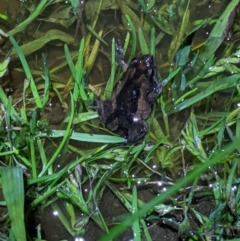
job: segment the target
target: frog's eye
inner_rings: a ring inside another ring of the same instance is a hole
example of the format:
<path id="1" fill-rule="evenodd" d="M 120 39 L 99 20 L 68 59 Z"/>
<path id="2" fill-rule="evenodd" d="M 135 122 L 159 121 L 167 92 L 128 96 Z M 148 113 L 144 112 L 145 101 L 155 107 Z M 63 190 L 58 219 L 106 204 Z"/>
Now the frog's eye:
<path id="1" fill-rule="evenodd" d="M 131 62 L 135 67 L 138 63 L 138 59 L 137 58 L 133 58 Z"/>

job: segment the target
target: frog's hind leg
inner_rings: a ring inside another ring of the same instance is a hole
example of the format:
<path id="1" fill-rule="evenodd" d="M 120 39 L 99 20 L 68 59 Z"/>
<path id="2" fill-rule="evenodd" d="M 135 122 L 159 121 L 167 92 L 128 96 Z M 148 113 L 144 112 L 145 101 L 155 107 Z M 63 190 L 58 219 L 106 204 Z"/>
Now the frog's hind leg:
<path id="1" fill-rule="evenodd" d="M 124 60 L 124 57 L 123 52 L 124 52 L 123 48 L 119 39 L 116 42 L 115 47 L 116 45 L 116 58 L 118 65 L 122 68 L 125 73 L 126 69 L 127 71 L 128 65 Z"/>
<path id="2" fill-rule="evenodd" d="M 128 129 L 127 138 L 129 142 L 134 142 L 140 139 L 145 136 L 145 135 L 148 131 L 148 127 L 147 123 L 143 120 L 132 124 L 132 126 Z"/>

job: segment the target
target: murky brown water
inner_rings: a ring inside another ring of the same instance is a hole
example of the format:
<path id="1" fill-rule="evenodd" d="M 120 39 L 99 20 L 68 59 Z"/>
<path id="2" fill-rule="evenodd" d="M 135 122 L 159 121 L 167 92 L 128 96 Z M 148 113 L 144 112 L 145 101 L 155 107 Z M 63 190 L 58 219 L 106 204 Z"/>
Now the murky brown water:
<path id="1" fill-rule="evenodd" d="M 96 28 L 97 33 L 101 28 L 104 32 L 104 39 L 108 44 L 108 46 L 102 44 L 99 51 L 94 65 L 91 71 L 86 75 L 86 84 L 105 84 L 109 78 L 111 66 L 110 58 L 111 54 L 111 44 L 112 38 L 120 38 L 123 42 L 127 33 L 122 24 L 122 17 L 120 12 L 115 9 L 110 8 L 101 12 Z M 61 102 L 57 99 L 56 93 L 52 93 L 52 100 L 46 109 L 41 113 L 43 117 L 47 117 L 54 129 L 58 129 L 63 119 L 68 107 L 69 97 L 69 93 L 72 88 L 71 77 L 68 67 L 65 66 L 58 71 L 54 72 L 53 81 L 56 85 L 59 83 L 63 85 L 59 90 L 64 97 Z M 39 209 L 36 213 L 34 221 L 30 227 L 32 235 L 36 235 L 35 229 L 37 225 L 41 224 L 43 238 L 47 240 L 52 241 L 63 239 L 70 240 L 75 240 L 63 227 L 51 208 L 47 207 L 42 210 Z M 41 54 L 43 52 L 46 54 L 48 63 L 50 69 L 58 67 L 63 61 L 64 56 L 63 45 L 60 41 L 54 41 L 47 44 L 42 48 L 26 58 L 32 70 L 37 71 L 41 71 L 43 66 Z M 24 74 L 19 70 L 20 64 L 18 59 L 13 59 L 8 73 L 1 81 L 1 85 L 12 90 L 13 103 L 17 103 L 21 97 L 24 78 Z M 22 43 L 26 43 L 34 39 L 33 35 L 39 32 L 43 33 L 51 29 L 58 29 L 67 33 L 74 37 L 75 33 L 76 22 L 67 28 L 55 23 L 49 23 L 37 20 L 15 38 Z M 228 1 L 222 1 L 220 5 L 218 1 L 211 1 L 191 1 L 191 13 L 192 21 L 199 19 L 218 16 L 225 7 Z M 114 197 L 110 191 L 106 191 L 103 197 L 99 207 L 104 217 L 111 218 L 127 212 L 118 200 Z M 164 79 L 167 76 L 170 64 L 168 62 L 167 53 L 172 36 L 165 34 L 159 43 L 156 47 L 156 59 L 159 71 Z M 153 223 L 150 228 L 153 235 L 153 240 L 159 240 L 159 235 L 161 235 L 161 240 L 178 240 L 178 235 L 174 232 L 170 232 L 167 227 L 163 228 Z M 20 11 L 21 5 L 20 0 L 13 0 L 3 1 L 0 1 L 0 8 L 4 14 L 8 5 L 11 16 L 15 20 L 21 17 Z M 177 138 L 186 120 L 185 116 L 181 114 L 172 117 L 171 124 L 171 136 L 173 140 Z M 86 241 L 94 241 L 103 234 L 103 231 L 90 221 L 84 236 Z M 208 28 L 199 30 L 194 41 L 197 45 L 206 39 L 211 28 L 207 27 Z M 144 201 L 150 200 L 153 194 L 150 189 L 138 192 Z M 75 158 L 77 155 L 65 155 L 64 160 L 60 159 L 58 164 L 64 165 Z M 116 240 L 132 240 L 132 232 L 129 230 Z M 47 18 L 55 9 L 54 5 L 45 10 L 42 17 Z M 68 44 L 69 48 L 72 53 L 78 51 L 78 43 Z M 160 6 L 169 5 L 173 1 L 156 1 L 156 6 Z M 8 31 L 12 29 L 14 25 L 8 24 L 1 27 L 4 31 Z M 8 52 L 11 46 L 7 42 L 3 49 L 4 53 Z M 91 21 L 92 16 L 86 16 L 86 12 L 84 12 L 84 18 L 86 22 Z M 82 37 L 86 37 L 83 32 L 79 31 L 77 43 Z M 219 96 L 213 96 L 212 106 L 216 105 L 216 100 Z M 131 0 L 132 6 L 138 6 L 137 1 Z M 49 155 L 54 151 L 49 143 Z M 82 148 L 92 148 L 87 144 L 82 144 Z M 160 34 L 160 30 L 156 28 L 156 35 Z M 70 142 L 74 146 L 80 145 L 75 142 Z M 29 98 L 29 109 L 31 106 L 31 98 Z M 92 47 L 95 39 L 93 38 L 91 44 Z M 136 53 L 140 54 L 139 47 Z M 166 89 L 164 95 L 168 95 Z M 132 10 L 137 12 L 137 8 Z M 69 83 L 66 88 L 63 87 Z M 130 52 L 131 46 L 127 53 Z M 65 4 L 66 7 L 70 5 Z"/>

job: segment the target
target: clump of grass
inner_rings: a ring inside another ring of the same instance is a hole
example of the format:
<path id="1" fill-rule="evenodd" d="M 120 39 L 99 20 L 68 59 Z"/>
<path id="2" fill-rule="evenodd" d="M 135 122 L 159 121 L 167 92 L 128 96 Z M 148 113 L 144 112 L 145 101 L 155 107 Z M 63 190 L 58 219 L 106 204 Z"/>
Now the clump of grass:
<path id="1" fill-rule="evenodd" d="M 95 119 L 99 116 L 92 108 L 94 96 L 88 93 L 88 78 L 97 58 L 101 44 L 108 45 L 104 38 L 104 30 L 96 30 L 96 24 L 99 16 L 105 6 L 103 1 L 97 1 L 94 6 L 97 10 L 91 25 L 86 26 L 89 32 L 79 43 L 74 42 L 73 37 L 55 30 L 49 30 L 42 38 L 45 42 L 41 44 L 37 39 L 20 47 L 15 39 L 18 32 L 23 30 L 48 7 L 49 1 L 41 1 L 27 19 L 3 36 L 8 36 L 14 50 L 10 55 L 12 59 L 19 58 L 25 75 L 20 105 L 16 106 L 14 100 L 6 95 L 0 86 L 1 112 L 0 146 L 1 150 L 1 186 L 4 197 L 2 204 L 10 215 L 4 221 L 4 226 L 0 231 L 4 239 L 26 240 L 27 232 L 24 221 L 27 223 L 30 213 L 36 208 L 49 206 L 58 213 L 58 218 L 69 234 L 74 237 L 84 235 L 90 219 L 102 230 L 103 235 L 99 240 L 112 240 L 131 226 L 135 240 L 153 240 L 146 223 L 164 223 L 173 228 L 180 238 L 192 240 L 206 240 L 214 237 L 218 240 L 231 239 L 239 229 L 239 201 L 240 197 L 238 176 L 239 128 L 239 108 L 233 105 L 239 100 L 239 72 L 237 66 L 239 62 L 238 50 L 233 48 L 229 55 L 221 56 L 217 62 L 215 55 L 216 50 L 222 43 L 230 26 L 233 14 L 239 1 L 232 0 L 218 19 L 202 48 L 195 52 L 187 40 L 195 32 L 209 22 L 207 19 L 195 22 L 193 27 L 190 18 L 190 0 L 179 6 L 170 5 L 158 10 L 160 14 L 154 14 L 154 4 L 146 6 L 144 1 L 138 1 L 142 9 L 141 17 L 145 20 L 144 25 L 128 4 L 119 4 L 119 10 L 127 14 L 123 16 L 123 24 L 130 32 L 125 35 L 124 50 L 130 50 L 130 59 L 137 55 L 138 50 L 143 54 L 150 53 L 157 57 L 156 45 L 160 42 L 165 34 L 173 35 L 167 54 L 169 61 L 176 59 L 175 65 L 170 67 L 164 83 L 164 90 L 156 105 L 155 112 L 150 119 L 151 131 L 143 142 L 132 146 L 123 145 L 126 139 L 112 134 L 96 134 L 100 129 Z M 46 56 L 42 54 L 43 68 L 41 73 L 33 71 L 25 57 L 39 49 L 46 43 L 57 39 L 64 42 L 64 59 L 58 67 L 52 68 L 48 65 Z M 55 93 L 67 110 L 64 123 L 59 130 L 50 128 L 45 120 L 39 118 L 37 109 L 44 109 L 50 100 L 51 92 Z M 111 228 L 108 220 L 99 207 L 107 189 L 111 190 L 113 194 L 126 209 L 126 214 L 117 225 Z M 111 43 L 111 71 L 104 94 L 108 99 L 119 75 L 115 59 L 115 38 Z M 209 108 L 210 96 L 219 91 L 228 91 L 232 97 L 223 110 L 214 111 Z M 188 110 L 188 115 L 182 128 L 177 137 L 172 136 L 170 118 L 184 110 Z M 207 215 L 195 208 L 195 202 L 201 203 L 207 196 L 214 204 L 214 210 Z M 68 66 L 71 76 L 65 85 L 52 80 L 63 66 Z M 153 184 L 155 194 L 152 199 L 144 200 L 140 198 L 141 188 L 147 188 Z M 4 77 L 10 60 L 7 55 L 0 65 L 0 75 Z M 76 146 L 71 140 L 81 143 L 95 143 L 87 149 Z M 171 15 L 176 10 L 177 18 L 181 21 L 177 29 L 173 27 L 175 16 Z M 28 239 L 44 240 L 39 228 L 35 236 Z M 69 153 L 73 154 L 70 160 L 57 168 L 59 160 L 70 159 Z M 50 141 L 54 149 L 53 153 L 49 155 L 47 141 Z M 73 53 L 68 49 L 71 43 L 79 49 Z M 30 95 L 33 99 L 31 109 L 26 102 Z M 83 131 L 78 133 L 76 124 L 80 125 Z M 70 22 L 77 19 L 77 15 L 72 15 Z M 180 168 L 183 177 L 176 175 Z M 192 225 L 190 219 L 194 219 L 197 225 Z M 86 185 L 90 191 L 83 191 Z M 75 10 L 80 8 L 72 3 Z M 161 125 L 158 116 L 164 121 Z M 81 33 L 85 32 L 83 23 Z M 156 29 L 162 29 L 158 35 Z M 180 213 L 181 219 L 175 218 Z M 26 199 L 29 204 L 24 206 Z M 70 11 L 71 6 L 64 11 Z"/>

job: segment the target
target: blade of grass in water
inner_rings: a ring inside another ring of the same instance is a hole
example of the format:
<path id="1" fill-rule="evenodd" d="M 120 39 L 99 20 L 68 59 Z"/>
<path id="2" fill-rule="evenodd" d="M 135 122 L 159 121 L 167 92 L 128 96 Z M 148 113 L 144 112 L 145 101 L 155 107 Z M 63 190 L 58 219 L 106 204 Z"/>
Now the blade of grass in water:
<path id="1" fill-rule="evenodd" d="M 77 235 L 77 233 L 75 233 L 75 231 L 70 227 L 68 220 L 64 214 L 61 210 L 57 203 L 55 202 L 56 203 L 52 203 L 51 206 L 54 211 L 57 211 L 59 220 L 60 220 L 64 227 L 73 237 Z"/>
<path id="2" fill-rule="evenodd" d="M 9 57 L 7 58 L 2 62 L 0 62 L 0 77 L 4 77 L 3 76 L 8 69 L 9 68 L 7 68 L 10 61 L 10 58 Z"/>
<path id="3" fill-rule="evenodd" d="M 98 6 L 97 11 L 95 16 L 96 16 L 91 26 L 92 28 L 93 29 L 94 29 L 97 23 L 98 18 L 100 14 L 103 0 L 99 0 L 98 2 Z M 90 45 L 91 37 L 94 36 L 90 33 L 89 33 L 86 38 L 85 46 L 84 55 L 85 56 L 86 56 L 90 50 Z"/>
<path id="4" fill-rule="evenodd" d="M 24 222 L 24 194 L 23 177 L 22 168 L 18 167 L 2 167 L 0 168 L 1 178 L 1 182 L 4 198 L 6 202 L 8 210 L 9 217 L 11 221 L 11 229 L 15 237 L 15 239 L 13 240 L 19 241 L 23 241 L 27 240 L 26 238 L 26 234 Z"/>
<path id="5" fill-rule="evenodd" d="M 9 17 L 7 15 L 0 13 L 0 19 L 7 21 L 8 21 Z"/>
<path id="6" fill-rule="evenodd" d="M 232 188 L 234 187 L 235 183 L 235 177 L 236 169 L 238 164 L 238 160 L 237 159 L 233 159 L 232 164 L 228 177 L 226 187 L 226 192 L 227 200 L 230 200 L 234 197 L 230 196 L 232 195 Z"/>
<path id="7" fill-rule="evenodd" d="M 100 42 L 98 38 L 97 38 L 94 43 L 93 47 L 86 64 L 84 67 L 84 70 L 88 73 L 90 72 L 92 68 L 95 63 L 95 61 L 99 52 L 99 50 Z M 103 33 L 103 30 L 100 30 L 98 34 L 99 37 L 101 37 Z"/>
<path id="8" fill-rule="evenodd" d="M 139 0 L 141 6 L 144 13 L 147 13 L 148 12 L 147 7 L 144 0 Z"/>
<path id="9" fill-rule="evenodd" d="M 168 51 L 168 55 L 169 61 L 172 61 L 179 48 L 183 42 L 185 35 L 187 31 L 187 29 L 189 25 L 190 12 L 189 8 L 190 0 L 188 0 L 184 13 L 183 18 L 180 25 L 178 30 L 177 30 L 175 35 L 174 33 L 173 39 L 171 43 Z"/>
<path id="10" fill-rule="evenodd" d="M 136 219 L 133 223 L 133 228 L 134 240 L 136 241 L 140 241 L 141 239 L 141 235 L 139 234 L 141 234 L 139 222 L 139 219 Z M 132 196 L 132 214 L 135 214 L 138 210 L 138 206 L 137 189 L 135 185 L 134 186 L 132 192 L 133 193 Z"/>
<path id="11" fill-rule="evenodd" d="M 236 127 L 236 138 L 240 139 L 240 111 L 237 116 Z M 240 147 L 238 150 L 239 154 L 240 152 Z"/>
<path id="12" fill-rule="evenodd" d="M 141 51 L 143 55 L 145 54 L 149 54 L 149 51 L 148 46 L 142 31 L 140 27 L 138 30 L 139 43 Z"/>
<path id="13" fill-rule="evenodd" d="M 71 131 L 75 110 L 74 105 L 75 107 L 74 102 L 73 96 L 71 93 L 71 101 L 70 110 L 71 110 L 70 114 L 70 118 L 65 132 L 62 140 L 59 145 L 57 149 L 54 153 L 53 155 L 48 162 L 46 166 L 43 166 L 41 173 L 37 176 L 41 177 L 52 165 L 64 147 L 64 146 L 67 142 L 68 141 L 70 136 L 71 136 Z M 49 172 L 48 174 L 50 174 Z"/>
<path id="14" fill-rule="evenodd" d="M 0 99 L 6 109 L 7 109 L 7 108 L 9 105 L 9 99 L 6 95 L 1 86 L 0 87 Z M 10 112 L 7 113 L 11 115 L 12 119 L 16 121 L 17 119 L 18 113 L 16 111 L 12 105 L 11 108 Z"/>
<path id="15" fill-rule="evenodd" d="M 48 31 L 44 34 L 44 35 L 32 41 L 21 46 L 21 49 L 25 57 L 36 51 L 40 49 L 49 42 L 55 40 L 61 41 L 65 43 L 71 43 L 75 40 L 74 39 L 71 35 L 65 33 L 65 32 L 58 30 L 53 29 Z M 10 56 L 12 59 L 16 59 L 18 56 L 18 52 L 14 50 L 13 50 L 10 55 Z"/>
<path id="16" fill-rule="evenodd" d="M 44 81 L 45 79 L 44 88 L 43 104 L 44 107 L 46 105 L 49 99 L 49 95 L 50 81 L 49 69 L 48 66 L 45 54 L 42 54 L 43 63 L 44 69 Z"/>
<path id="17" fill-rule="evenodd" d="M 52 0 L 41 0 L 40 2 L 35 9 L 27 19 L 22 22 L 9 32 L 9 36 L 14 35 L 14 34 L 24 30 L 35 18 L 39 16 L 42 11 L 50 4 L 54 1 Z"/>
<path id="18" fill-rule="evenodd" d="M 119 143 L 126 142 L 126 139 L 117 136 L 103 135 L 93 134 L 81 133 L 73 132 L 70 137 L 70 139 L 86 142 L 101 143 Z M 64 136 L 65 136 L 66 132 L 65 130 L 53 130 L 49 136 L 50 137 L 54 138 L 58 138 Z M 39 137 L 42 136 L 46 136 L 45 132 L 44 134 L 40 134 L 36 135 Z"/>
<path id="19" fill-rule="evenodd" d="M 25 73 L 27 78 L 30 82 L 30 87 L 36 103 L 36 105 L 38 108 L 42 108 L 43 107 L 41 101 L 37 88 L 35 84 L 34 80 L 27 62 L 25 57 L 21 49 L 15 40 L 11 35 L 9 38 L 9 39 L 13 45 L 18 54 L 19 57 L 23 67 Z"/>
<path id="20" fill-rule="evenodd" d="M 128 23 L 131 30 L 132 38 L 132 42 L 131 53 L 129 59 L 130 61 L 129 62 L 134 58 L 136 54 L 137 40 L 137 36 L 135 28 L 131 19 L 128 15 L 125 15 Z"/>
<path id="21" fill-rule="evenodd" d="M 203 78 L 208 71 L 209 67 L 215 62 L 215 58 L 213 54 L 206 62 L 203 66 L 202 68 L 196 76 L 190 80 L 189 81 L 187 84 L 189 86 L 193 84 L 199 80 L 199 79 Z M 198 59 L 197 60 L 198 62 Z"/>
<path id="22" fill-rule="evenodd" d="M 179 180 L 174 186 L 170 187 L 167 191 L 151 200 L 151 201 L 147 203 L 137 212 L 136 213 L 129 216 L 122 222 L 118 225 L 111 229 L 109 233 L 97 240 L 100 241 L 107 241 L 112 240 L 129 227 L 131 227 L 135 220 L 136 220 L 147 214 L 150 210 L 154 208 L 154 206 L 158 205 L 162 203 L 179 191 L 179 189 L 185 186 L 190 182 L 194 180 L 195 178 L 208 169 L 213 165 L 220 162 L 222 160 L 223 160 L 239 146 L 239 140 L 235 140 L 223 150 L 215 153 L 208 161 L 197 166 L 185 177 Z"/>
<path id="23" fill-rule="evenodd" d="M 217 135 L 218 149 L 221 149 L 222 147 L 222 146 L 224 139 L 225 134 L 224 132 L 225 130 L 226 120 L 227 119 L 223 118 L 221 124 L 220 122 L 219 129 Z"/>
<path id="24" fill-rule="evenodd" d="M 25 78 L 23 86 L 22 101 L 23 103 L 21 109 L 21 118 L 26 121 L 27 121 L 27 117 L 26 104 L 26 98 L 27 96 L 26 91 L 28 88 L 30 84 L 30 83 L 29 79 Z"/>
<path id="25" fill-rule="evenodd" d="M 84 102 L 85 103 L 86 103 L 88 99 L 85 91 L 84 88 L 82 80 L 83 78 L 83 61 L 84 43 L 85 43 L 84 38 L 81 41 L 79 48 L 78 60 L 76 70 L 75 82 L 73 94 L 74 101 L 78 101 L 77 100 L 80 93 L 80 96 Z"/>
<path id="26" fill-rule="evenodd" d="M 113 37 L 112 42 L 112 47 L 111 64 L 111 72 L 110 77 L 107 84 L 105 89 L 105 93 L 104 96 L 108 99 L 110 98 L 114 85 L 115 81 L 116 65 L 116 53 L 115 40 Z"/>
<path id="27" fill-rule="evenodd" d="M 236 8 L 239 4 L 239 0 L 232 0 L 228 5 L 227 7 L 218 20 L 211 32 L 207 40 L 204 45 L 204 47 L 200 50 L 199 59 L 204 63 L 214 54 L 225 38 L 228 33 L 229 30 L 232 25 L 234 19 Z"/>
<path id="28" fill-rule="evenodd" d="M 30 153 L 31 167 L 32 173 L 32 177 L 35 178 L 37 177 L 37 165 L 36 152 L 35 143 L 35 139 L 32 135 L 29 137 Z M 34 133 L 34 131 L 36 128 L 37 119 L 37 115 L 36 111 L 33 111 L 31 120 L 30 121 L 30 129 L 31 133 Z"/>
<path id="29" fill-rule="evenodd" d="M 71 54 L 70 54 L 68 46 L 65 44 L 64 47 L 64 51 L 67 62 L 70 70 L 73 77 L 75 78 L 76 75 L 76 71 L 72 60 Z"/>
<path id="30" fill-rule="evenodd" d="M 210 83 L 208 87 L 206 89 L 199 93 L 194 96 L 193 97 L 183 101 L 179 104 L 174 107 L 168 114 L 171 114 L 187 108 L 187 107 L 191 106 L 201 100 L 209 96 L 217 91 L 224 89 L 230 88 L 236 86 L 240 78 L 240 77 L 239 73 L 238 75 L 233 75 L 229 77 L 214 81 L 215 82 Z"/>
<path id="31" fill-rule="evenodd" d="M 108 46 L 107 42 L 101 37 L 102 36 L 97 33 L 96 32 L 90 25 L 87 25 L 88 30 L 93 34 L 96 38 L 107 46 Z M 102 32 L 103 32 L 103 30 L 99 31 Z"/>
<path id="32" fill-rule="evenodd" d="M 130 35 L 128 32 L 127 35 L 126 35 L 124 44 L 123 49 L 123 55 L 125 56 L 126 51 L 129 45 L 130 39 Z"/>
<path id="33" fill-rule="evenodd" d="M 87 111 L 89 112 L 83 112 L 76 115 L 73 122 L 75 124 L 79 124 L 77 123 L 83 122 L 94 119 L 94 118 L 98 118 L 99 116 L 97 112 L 91 111 Z M 68 123 L 69 119 L 69 118 L 68 116 L 65 120 L 64 118 L 64 122 L 67 123 Z"/>
<path id="34" fill-rule="evenodd" d="M 150 40 L 150 55 L 151 53 L 154 57 L 155 55 L 155 43 L 156 39 L 155 36 L 156 32 L 154 26 L 152 29 L 151 27 Z"/>

